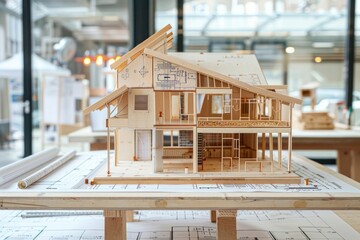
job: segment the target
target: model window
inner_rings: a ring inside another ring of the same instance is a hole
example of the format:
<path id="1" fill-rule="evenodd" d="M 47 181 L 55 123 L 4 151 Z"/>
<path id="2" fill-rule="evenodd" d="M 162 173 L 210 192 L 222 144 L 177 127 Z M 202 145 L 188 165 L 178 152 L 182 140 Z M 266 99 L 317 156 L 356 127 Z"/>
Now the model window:
<path id="1" fill-rule="evenodd" d="M 222 95 L 213 95 L 212 98 L 212 106 L 211 111 L 212 109 L 212 114 L 221 114 L 223 113 L 222 108 L 223 103 L 223 99 Z"/>
<path id="2" fill-rule="evenodd" d="M 164 131 L 163 134 L 163 146 L 171 146 L 171 131 Z"/>
<path id="3" fill-rule="evenodd" d="M 166 147 L 192 147 L 193 145 L 193 131 L 189 130 L 172 130 L 170 131 L 164 131 L 163 134 L 163 146 Z"/>
<path id="4" fill-rule="evenodd" d="M 148 95 L 135 95 L 135 110 L 148 110 Z"/>

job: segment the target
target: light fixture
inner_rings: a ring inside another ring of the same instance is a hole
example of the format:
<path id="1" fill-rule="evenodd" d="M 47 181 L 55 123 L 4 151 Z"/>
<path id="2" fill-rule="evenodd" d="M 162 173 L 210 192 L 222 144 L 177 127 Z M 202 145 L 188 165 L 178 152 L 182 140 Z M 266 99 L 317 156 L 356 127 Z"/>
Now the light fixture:
<path id="1" fill-rule="evenodd" d="M 291 54 L 295 52 L 295 48 L 290 46 L 291 47 L 286 47 L 285 51 L 286 53 Z"/>
<path id="2" fill-rule="evenodd" d="M 118 60 L 122 57 L 119 55 L 117 55 L 115 59 L 116 62 Z"/>
<path id="3" fill-rule="evenodd" d="M 91 60 L 90 53 L 88 50 L 86 50 L 84 55 L 83 62 L 84 66 L 89 66 L 91 64 Z"/>
<path id="4" fill-rule="evenodd" d="M 314 60 L 316 63 L 321 63 L 322 62 L 322 58 L 318 56 L 319 57 L 315 57 Z"/>
<path id="5" fill-rule="evenodd" d="M 104 56 L 102 55 L 97 55 L 96 58 L 95 62 L 97 66 L 103 66 L 104 62 Z"/>

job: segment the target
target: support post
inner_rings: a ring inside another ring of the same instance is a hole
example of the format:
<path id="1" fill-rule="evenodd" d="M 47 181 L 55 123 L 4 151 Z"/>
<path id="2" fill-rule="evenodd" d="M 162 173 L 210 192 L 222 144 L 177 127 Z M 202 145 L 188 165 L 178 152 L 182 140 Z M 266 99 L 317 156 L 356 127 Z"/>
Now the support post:
<path id="1" fill-rule="evenodd" d="M 354 77 L 354 72 L 355 50 L 356 52 L 355 43 L 355 18 L 356 4 L 356 0 L 348 0 L 347 3 L 348 12 L 347 17 L 347 31 L 345 51 L 345 61 L 344 66 L 346 93 L 346 105 L 348 110 L 351 111 L 352 107 L 353 99 Z M 350 124 L 350 118 L 349 121 Z"/>
<path id="2" fill-rule="evenodd" d="M 273 162 L 273 137 L 272 133 L 269 133 L 269 149 L 270 161 Z"/>
<path id="3" fill-rule="evenodd" d="M 23 29 L 22 27 L 23 43 L 23 102 L 24 106 L 23 110 L 24 122 L 24 158 L 32 154 L 32 93 L 32 32 L 32 19 L 31 15 L 32 7 L 32 1 L 24 0 L 22 2 L 22 19 Z"/>
<path id="4" fill-rule="evenodd" d="M 183 10 L 184 0 L 177 0 L 177 13 L 178 11 L 177 18 L 177 23 L 178 27 L 177 32 L 177 52 L 183 52 L 184 50 L 184 39 L 183 18 Z"/>
<path id="5" fill-rule="evenodd" d="M 280 170 L 282 166 L 282 133 L 279 132 L 278 135 L 278 142 L 277 140 L 278 148 L 278 164 Z"/>
<path id="6" fill-rule="evenodd" d="M 104 230 L 104 235 L 106 240 L 126 240 L 126 211 L 120 210 L 104 210 L 105 223 Z"/>
<path id="7" fill-rule="evenodd" d="M 216 218 L 217 230 L 217 240 L 236 240 L 237 238 L 236 223 L 236 216 L 237 210 L 219 210 L 215 213 L 217 214 Z"/>
<path id="8" fill-rule="evenodd" d="M 198 164 L 197 151 L 198 151 L 197 147 L 198 147 L 197 143 L 198 139 L 197 138 L 197 134 L 196 127 L 194 127 L 193 130 L 193 157 L 192 155 L 193 159 L 193 173 L 197 173 L 198 171 Z"/>
<path id="9" fill-rule="evenodd" d="M 130 15 L 130 22 L 129 20 L 130 28 L 130 33 L 131 37 L 130 41 L 133 48 L 149 37 L 154 31 L 154 0 L 133 0 L 129 1 Z"/>
<path id="10" fill-rule="evenodd" d="M 109 125 L 110 113 L 111 115 L 110 111 L 110 107 L 107 103 L 106 108 L 107 106 L 107 118 L 106 122 L 107 132 L 107 175 L 109 176 L 111 175 L 110 168 L 110 130 Z"/>
<path id="11" fill-rule="evenodd" d="M 266 137 L 265 133 L 262 133 L 262 160 L 265 160 L 265 156 L 266 142 Z"/>

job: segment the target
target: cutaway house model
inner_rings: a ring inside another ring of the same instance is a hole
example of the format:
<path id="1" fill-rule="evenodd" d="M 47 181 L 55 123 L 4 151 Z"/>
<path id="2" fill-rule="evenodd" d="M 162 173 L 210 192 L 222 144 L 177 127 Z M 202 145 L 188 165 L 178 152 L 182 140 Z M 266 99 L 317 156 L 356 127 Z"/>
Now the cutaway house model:
<path id="1" fill-rule="evenodd" d="M 233 176 L 278 176 L 287 178 L 291 175 L 291 149 L 292 109 L 295 104 L 301 104 L 301 100 L 286 95 L 286 86 L 268 86 L 255 55 L 245 55 L 229 53 L 168 53 L 172 40 L 172 33 L 167 33 L 172 27 L 168 25 L 125 54 L 122 58 L 112 64 L 111 68 L 117 71 L 117 89 L 83 111 L 86 113 L 107 108 L 108 114 L 106 125 L 108 129 L 108 143 L 110 130 L 114 131 L 115 167 L 111 162 L 108 147 L 108 175 L 114 176 L 115 169 L 121 167 L 121 161 L 151 161 L 149 173 L 162 173 L 189 172 L 188 176 L 200 172 L 214 172 L 219 176 L 225 176 L 228 172 Z M 276 137 L 278 143 L 275 148 L 272 140 Z M 283 138 L 287 138 L 286 145 L 283 144 Z M 286 161 L 282 161 L 283 156 Z M 275 156 L 278 160 L 274 161 Z"/>

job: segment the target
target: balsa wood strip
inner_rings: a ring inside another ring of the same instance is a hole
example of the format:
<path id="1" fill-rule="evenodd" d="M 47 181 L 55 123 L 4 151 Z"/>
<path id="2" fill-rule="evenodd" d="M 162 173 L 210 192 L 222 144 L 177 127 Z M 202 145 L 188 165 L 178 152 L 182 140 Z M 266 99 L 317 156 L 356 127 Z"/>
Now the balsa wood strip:
<path id="1" fill-rule="evenodd" d="M 297 176 L 277 175 L 271 176 L 271 174 L 259 176 L 256 176 L 254 173 L 254 176 L 246 177 L 206 177 L 188 177 L 184 178 L 176 177 L 96 177 L 90 182 L 93 184 L 301 184 L 301 178 Z"/>
<path id="2" fill-rule="evenodd" d="M 192 64 L 184 61 L 182 59 L 155 51 L 151 49 L 145 48 L 144 53 L 156 58 L 164 60 L 183 67 L 189 69 L 199 72 L 202 74 L 208 75 L 214 78 L 216 78 L 234 86 L 241 88 L 248 91 L 253 92 L 269 97 L 279 99 L 288 103 L 301 104 L 302 100 L 281 94 L 270 91 L 263 88 L 260 88 L 241 81 L 238 81 L 232 78 L 210 70 L 197 65 Z"/>
<path id="3" fill-rule="evenodd" d="M 98 101 L 83 110 L 83 114 L 86 115 L 93 111 L 103 109 L 106 105 L 107 104 L 120 96 L 128 90 L 129 89 L 125 86 L 122 86 L 122 87 L 115 90 L 113 92 L 102 98 Z"/>
<path id="4" fill-rule="evenodd" d="M 150 44 L 158 39 L 163 37 L 163 34 L 170 30 L 172 28 L 170 24 L 168 24 L 160 30 L 151 36 L 135 47 L 124 55 L 118 60 L 111 64 L 111 69 L 118 69 L 118 67 L 125 63 L 127 64 L 127 63 L 129 59 L 130 58 L 137 54 L 145 48 Z"/>

